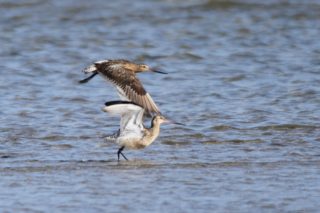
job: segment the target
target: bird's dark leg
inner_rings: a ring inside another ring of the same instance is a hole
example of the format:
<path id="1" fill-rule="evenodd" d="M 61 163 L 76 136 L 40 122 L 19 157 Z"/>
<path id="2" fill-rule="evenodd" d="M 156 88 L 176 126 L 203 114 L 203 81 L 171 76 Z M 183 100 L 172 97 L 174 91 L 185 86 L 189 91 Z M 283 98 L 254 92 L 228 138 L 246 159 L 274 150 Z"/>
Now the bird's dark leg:
<path id="1" fill-rule="evenodd" d="M 98 74 L 98 72 L 94 72 L 93 74 L 88 77 L 84 79 L 79 81 L 79 83 L 85 83 L 89 81 L 91 79 L 96 75 Z"/>
<path id="2" fill-rule="evenodd" d="M 120 154 L 126 159 L 127 162 L 128 160 L 125 155 L 121 152 Z"/>
<path id="3" fill-rule="evenodd" d="M 128 160 L 122 152 L 124 148 L 124 146 L 120 147 L 117 153 L 118 157 L 118 161 L 120 161 L 120 153 L 128 162 Z"/>

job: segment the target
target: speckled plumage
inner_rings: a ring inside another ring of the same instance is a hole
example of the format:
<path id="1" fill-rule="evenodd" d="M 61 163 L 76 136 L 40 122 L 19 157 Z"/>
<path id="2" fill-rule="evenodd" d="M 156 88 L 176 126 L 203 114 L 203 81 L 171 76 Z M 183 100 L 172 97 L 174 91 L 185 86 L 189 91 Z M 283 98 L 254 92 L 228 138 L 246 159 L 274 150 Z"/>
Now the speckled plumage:
<path id="1" fill-rule="evenodd" d="M 83 84 L 95 76 L 93 75 L 99 74 L 108 81 L 112 83 L 117 89 L 118 93 L 122 100 L 128 100 L 138 104 L 144 108 L 147 114 L 161 114 L 159 109 L 149 94 L 147 93 L 139 79 L 136 77 L 136 73 L 147 71 L 153 71 L 147 65 L 134 63 L 127 60 L 119 59 L 121 60 L 106 60 L 98 61 L 88 67 L 83 71 L 86 73 L 93 73 L 89 78 L 82 80 Z"/>

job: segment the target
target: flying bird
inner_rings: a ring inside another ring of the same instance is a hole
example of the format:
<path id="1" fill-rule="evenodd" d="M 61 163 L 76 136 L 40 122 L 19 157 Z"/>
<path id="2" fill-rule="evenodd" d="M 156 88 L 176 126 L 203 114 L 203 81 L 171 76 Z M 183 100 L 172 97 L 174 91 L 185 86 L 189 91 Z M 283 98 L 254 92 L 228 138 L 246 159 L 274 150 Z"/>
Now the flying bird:
<path id="1" fill-rule="evenodd" d="M 145 109 L 145 112 L 150 115 L 157 114 L 161 114 L 159 109 L 153 100 L 150 95 L 144 88 L 142 84 L 138 78 L 137 79 L 136 73 L 145 72 L 149 71 L 163 74 L 167 74 L 167 73 L 150 68 L 148 65 L 142 64 L 137 64 L 127 60 L 118 59 L 120 60 L 106 60 L 98 61 L 87 67 L 83 72 L 87 74 L 92 73 L 90 76 L 78 82 L 85 83 L 87 82 L 98 74 L 99 74 L 105 79 L 113 84 L 116 88 L 121 99 L 121 100 L 128 101 L 135 103 Z"/>
<path id="2" fill-rule="evenodd" d="M 140 149 L 144 148 L 148 146 L 159 136 L 160 130 L 160 125 L 164 123 L 169 123 L 180 124 L 167 119 L 161 115 L 157 115 L 153 117 L 150 128 L 146 128 L 143 123 L 144 108 L 135 103 L 128 101 L 113 101 L 109 102 L 106 102 L 103 111 L 110 113 L 112 115 L 117 115 L 121 117 L 120 122 L 120 129 L 118 133 L 114 138 L 116 142 L 120 147 L 117 153 L 119 162 L 121 154 L 126 160 L 128 160 L 122 152 L 125 148 L 128 149 Z"/>

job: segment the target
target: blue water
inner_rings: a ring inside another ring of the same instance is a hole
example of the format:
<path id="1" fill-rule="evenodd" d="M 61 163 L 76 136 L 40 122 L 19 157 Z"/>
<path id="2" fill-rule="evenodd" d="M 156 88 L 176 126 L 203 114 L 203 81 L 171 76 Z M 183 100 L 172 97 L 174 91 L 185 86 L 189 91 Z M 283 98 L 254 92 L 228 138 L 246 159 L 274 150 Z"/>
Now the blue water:
<path id="1" fill-rule="evenodd" d="M 256 1 L 244 0 L 226 1 L 222 0 L 200 1 L 120 1 L 110 2 L 95 0 L 89 1 L 56 1 L 37 0 L 33 1 L 0 1 L 0 62 L 0 122 L 0 212 L 318 212 L 320 195 L 319 177 L 320 173 L 320 86 L 320 41 L 320 1 Z M 160 136 L 149 148 L 137 151 L 124 150 L 130 161 L 117 163 L 117 145 L 104 140 L 105 136 L 117 130 L 119 119 L 109 116 L 101 110 L 105 101 L 118 99 L 114 88 L 100 77 L 96 77 L 86 84 L 77 83 L 86 76 L 81 71 L 95 60 L 123 58 L 157 67 L 170 74 L 160 75 L 151 73 L 139 74 L 139 78 L 160 108 L 163 114 L 187 126 L 166 125 L 162 127 Z"/>

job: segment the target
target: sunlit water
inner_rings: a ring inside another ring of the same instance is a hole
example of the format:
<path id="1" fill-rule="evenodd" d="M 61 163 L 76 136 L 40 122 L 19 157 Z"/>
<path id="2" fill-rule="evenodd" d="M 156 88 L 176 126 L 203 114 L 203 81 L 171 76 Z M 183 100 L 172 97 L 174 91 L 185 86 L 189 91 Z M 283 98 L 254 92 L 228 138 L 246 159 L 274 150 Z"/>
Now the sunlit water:
<path id="1" fill-rule="evenodd" d="M 218 1 L 99 1 L 55 1 L 36 0 L 24 2 L 0 1 L 0 44 L 0 90 L 1 94 L 0 123 L 0 212 L 318 212 L 320 207 L 320 122 L 320 41 L 320 1 Z M 117 130 L 119 121 L 101 111 L 105 101 L 118 99 L 114 89 L 100 77 L 96 77 L 86 84 L 80 85 L 77 81 L 85 77 L 81 70 L 94 61 L 109 58 L 124 58 L 158 67 L 169 75 L 138 74 L 146 88 L 167 117 L 186 124 L 186 126 L 163 125 L 160 137 L 148 148 L 138 151 L 124 150 L 130 161 L 118 163 L 116 153 L 118 146 L 104 141 L 105 136 Z"/>

